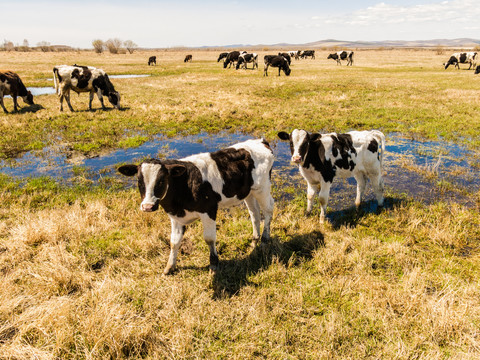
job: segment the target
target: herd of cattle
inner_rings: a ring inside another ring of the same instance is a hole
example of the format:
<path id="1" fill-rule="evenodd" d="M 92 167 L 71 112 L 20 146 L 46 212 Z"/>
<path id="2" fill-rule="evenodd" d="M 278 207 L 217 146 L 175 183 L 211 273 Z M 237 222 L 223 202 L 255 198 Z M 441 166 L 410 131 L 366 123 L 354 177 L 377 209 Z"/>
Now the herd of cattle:
<path id="1" fill-rule="evenodd" d="M 260 239 L 269 240 L 274 203 L 271 193 L 271 177 L 274 157 L 269 143 L 263 139 L 255 139 L 239 143 L 218 151 L 193 155 L 177 160 L 148 159 L 138 165 L 130 164 L 121 166 L 117 169 L 122 175 L 138 177 L 138 186 L 142 200 L 140 207 L 141 211 L 152 212 L 162 207 L 169 216 L 171 223 L 170 254 L 164 273 L 168 274 L 175 269 L 177 256 L 185 230 L 185 226 L 197 219 L 201 220 L 204 230 L 203 234 L 210 251 L 210 268 L 215 271 L 219 262 L 216 247 L 216 220 L 218 209 L 233 206 L 243 201 L 247 207 L 252 221 L 254 245 L 260 238 L 261 211 L 264 218 L 264 228 Z M 383 156 L 385 152 L 385 135 L 378 130 L 364 131 L 354 131 L 344 134 L 330 133 L 326 134 L 310 133 L 301 129 L 296 129 L 289 133 L 282 131 L 278 132 L 279 139 L 289 142 L 291 154 L 291 162 L 297 165 L 301 174 L 307 183 L 307 214 L 312 211 L 314 198 L 317 194 L 320 202 L 320 221 L 324 222 L 331 185 L 336 177 L 354 177 L 357 183 L 355 206 L 360 207 L 367 180 L 371 182 L 378 205 L 383 206 L 384 199 L 383 166 Z M 89 110 L 96 94 L 104 110 L 103 96 L 116 108 L 120 108 L 120 95 L 115 89 L 108 76 L 103 70 L 88 66 L 75 65 L 57 65 L 53 69 L 55 89 L 60 101 L 62 111 L 64 98 L 71 112 L 70 91 L 90 93 Z M 0 106 L 7 112 L 3 102 L 3 95 L 11 95 L 17 112 L 17 96 L 21 96 L 26 104 L 34 104 L 33 97 L 17 74 L 11 71 L 0 71 Z M 264 56 L 265 77 L 269 66 L 276 67 L 289 76 L 291 59 L 315 58 L 315 50 L 299 52 L 287 52 Z M 233 51 L 220 54 L 217 62 L 223 59 L 223 67 L 247 68 L 247 64 L 252 64 L 253 69 L 258 68 L 258 54 Z M 469 64 L 469 69 L 476 68 L 475 73 L 480 73 L 480 66 L 476 66 L 477 52 L 454 53 L 444 65 L 446 70 L 450 65 Z M 327 59 L 335 59 L 340 66 L 342 61 L 347 61 L 347 65 L 353 65 L 353 51 L 341 51 L 330 55 Z M 156 65 L 156 56 L 148 58 L 148 65 Z M 192 56 L 188 54 L 184 61 L 192 61 Z"/>

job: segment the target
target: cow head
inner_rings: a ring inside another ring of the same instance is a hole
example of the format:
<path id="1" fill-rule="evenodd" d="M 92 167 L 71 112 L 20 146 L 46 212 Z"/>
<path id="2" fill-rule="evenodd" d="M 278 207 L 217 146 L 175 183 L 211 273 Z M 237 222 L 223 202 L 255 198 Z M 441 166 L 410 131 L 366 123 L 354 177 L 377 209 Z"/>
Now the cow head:
<path id="1" fill-rule="evenodd" d="M 298 164 L 304 164 L 306 154 L 307 154 L 310 142 L 318 139 L 322 135 L 318 134 L 309 134 L 306 130 L 296 129 L 290 134 L 283 131 L 278 133 L 278 137 L 282 140 L 290 142 L 290 148 L 292 156 L 291 159 L 292 162 Z"/>
<path id="2" fill-rule="evenodd" d="M 230 62 L 231 61 L 227 58 L 224 62 L 223 65 L 224 68 L 228 68 L 227 67 Z"/>
<path id="3" fill-rule="evenodd" d="M 457 58 L 455 56 L 451 56 L 447 63 L 444 63 L 445 67 L 446 70 L 449 66 L 450 65 L 454 64 L 458 62 Z"/>
<path id="4" fill-rule="evenodd" d="M 338 55 L 335 53 L 333 54 L 329 54 L 327 58 L 328 59 L 332 59 L 336 60 L 338 59 Z"/>
<path id="5" fill-rule="evenodd" d="M 242 64 L 246 61 L 245 60 L 243 56 L 240 56 L 238 59 L 236 66 L 236 70 L 238 70 L 240 68 L 241 64 Z"/>
<path id="6" fill-rule="evenodd" d="M 159 207 L 160 201 L 164 199 L 167 195 L 170 181 L 176 177 L 183 175 L 187 169 L 181 164 L 167 164 L 155 159 L 152 159 L 142 162 L 139 166 L 131 164 L 120 166 L 117 171 L 126 176 L 138 175 L 138 186 L 142 200 L 140 207 L 141 211 L 148 212 L 156 211 Z"/>
<path id="7" fill-rule="evenodd" d="M 119 92 L 115 91 L 108 93 L 108 97 L 109 101 L 115 108 L 120 109 L 120 97 L 121 99 Z"/>
<path id="8" fill-rule="evenodd" d="M 479 74 L 480 72 L 480 65 L 478 65 L 475 70 L 475 74 Z"/>
<path id="9" fill-rule="evenodd" d="M 32 105 L 34 105 L 33 96 L 31 92 L 29 91 L 27 91 L 27 95 L 22 97 L 23 101 L 27 104 Z"/>

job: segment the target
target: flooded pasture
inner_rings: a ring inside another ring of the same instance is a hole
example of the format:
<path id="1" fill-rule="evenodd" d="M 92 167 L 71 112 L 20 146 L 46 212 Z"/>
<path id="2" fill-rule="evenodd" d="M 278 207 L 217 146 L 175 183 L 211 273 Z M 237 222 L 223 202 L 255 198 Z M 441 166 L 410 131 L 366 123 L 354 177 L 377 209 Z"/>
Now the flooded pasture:
<path id="1" fill-rule="evenodd" d="M 440 141 L 422 141 L 406 139 L 399 134 L 387 134 L 386 151 L 384 158 L 384 178 L 387 194 L 391 193 L 431 203 L 441 200 L 457 202 L 470 207 L 478 206 L 469 194 L 480 191 L 480 179 L 477 172 L 480 167 L 480 154 L 458 145 Z M 94 184 L 107 175 L 120 178 L 128 186 L 135 186 L 136 181 L 117 174 L 115 169 L 122 163 L 137 163 L 146 158 L 182 158 L 196 153 L 213 151 L 253 137 L 246 134 L 221 132 L 217 134 L 200 133 L 200 134 L 170 138 L 160 135 L 136 148 L 120 149 L 101 156 L 90 158 L 77 154 L 62 146 L 49 146 L 40 151 L 31 151 L 18 158 L 0 161 L 0 172 L 16 178 L 23 178 L 45 176 L 56 178 L 68 183 L 80 175 Z M 273 180 L 274 185 L 282 194 L 282 189 L 295 188 L 306 191 L 306 183 L 299 174 L 297 167 L 290 163 L 290 152 L 288 143 L 274 140 L 271 144 L 275 157 Z M 332 187 L 329 205 L 331 209 L 338 210 L 353 207 L 356 184 L 354 178 L 348 179 L 336 179 Z M 373 200 L 374 196 L 371 187 L 367 184 L 365 200 Z M 290 191 L 281 196 L 288 199 Z"/>

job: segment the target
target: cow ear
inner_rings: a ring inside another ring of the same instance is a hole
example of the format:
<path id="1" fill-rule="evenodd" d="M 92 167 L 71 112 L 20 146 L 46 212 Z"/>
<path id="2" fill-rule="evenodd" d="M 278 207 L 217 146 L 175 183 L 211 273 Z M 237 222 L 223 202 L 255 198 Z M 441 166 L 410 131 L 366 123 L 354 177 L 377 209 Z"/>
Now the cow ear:
<path id="1" fill-rule="evenodd" d="M 128 165 L 124 165 L 120 166 L 117 170 L 122 174 L 126 176 L 133 176 L 137 174 L 138 172 L 138 167 L 137 165 L 129 164 Z"/>
<path id="2" fill-rule="evenodd" d="M 315 141 L 321 138 L 321 134 L 317 133 L 313 133 L 309 135 L 310 141 Z"/>
<path id="3" fill-rule="evenodd" d="M 283 131 L 282 131 L 277 134 L 280 139 L 285 141 L 289 141 L 290 139 L 290 135 L 287 133 Z"/>
<path id="4" fill-rule="evenodd" d="M 165 165 L 169 173 L 172 177 L 178 177 L 182 175 L 186 172 L 186 169 L 184 165 L 178 164 L 175 164 L 171 165 Z"/>

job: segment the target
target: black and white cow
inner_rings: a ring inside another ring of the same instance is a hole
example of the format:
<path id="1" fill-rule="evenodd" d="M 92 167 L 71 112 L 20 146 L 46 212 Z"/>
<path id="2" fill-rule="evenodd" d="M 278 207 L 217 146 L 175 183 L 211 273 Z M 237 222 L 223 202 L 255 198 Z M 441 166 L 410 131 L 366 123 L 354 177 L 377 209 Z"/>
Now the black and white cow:
<path id="1" fill-rule="evenodd" d="M 14 112 L 18 112 L 18 107 L 17 96 L 20 96 L 26 104 L 30 105 L 34 105 L 32 93 L 27 89 L 20 78 L 15 72 L 9 71 L 0 70 L 0 104 L 6 114 L 8 112 L 4 105 L 3 98 L 6 95 L 11 95 L 14 105 Z"/>
<path id="2" fill-rule="evenodd" d="M 315 50 L 304 50 L 306 51 L 302 51 L 301 55 L 300 55 L 302 59 L 309 57 L 311 57 L 311 59 L 315 59 Z"/>
<path id="3" fill-rule="evenodd" d="M 354 177 L 357 182 L 357 193 L 355 204 L 359 208 L 365 188 L 366 180 L 370 178 L 379 207 L 384 205 L 383 191 L 384 187 L 382 175 L 383 167 L 383 155 L 385 151 L 385 137 L 383 133 L 377 130 L 367 131 L 354 131 L 344 134 L 332 133 L 328 134 L 310 133 L 304 130 L 294 129 L 291 134 L 279 131 L 278 135 L 281 140 L 289 141 L 292 156 L 291 161 L 299 166 L 299 171 L 307 182 L 307 215 L 312 211 L 314 195 L 318 192 L 321 206 L 320 220 L 324 222 L 331 184 L 336 177 Z"/>
<path id="4" fill-rule="evenodd" d="M 227 52 L 223 52 L 221 53 L 220 53 L 218 58 L 217 61 L 218 62 L 223 59 L 226 58 L 229 53 Z"/>
<path id="5" fill-rule="evenodd" d="M 253 66 L 252 69 L 258 68 L 258 55 L 255 53 L 247 53 L 245 54 L 240 54 L 236 65 L 236 69 L 238 70 L 242 65 L 243 63 L 243 68 L 247 70 L 247 64 L 251 62 Z"/>
<path id="6" fill-rule="evenodd" d="M 290 76 L 291 70 L 288 64 L 288 62 L 283 56 L 275 55 L 265 55 L 264 58 L 264 76 L 268 76 L 268 67 L 270 66 L 279 68 L 278 69 L 278 76 L 280 76 L 280 71 L 283 70 L 286 76 Z"/>
<path id="7" fill-rule="evenodd" d="M 475 68 L 476 64 L 477 52 L 463 52 L 461 53 L 455 53 L 450 56 L 449 60 L 445 63 L 444 64 L 446 70 L 450 65 L 455 65 L 456 69 L 460 69 L 459 65 L 460 63 L 464 64 L 468 63 L 469 65 L 469 71 L 472 67 Z"/>
<path id="8" fill-rule="evenodd" d="M 148 62 L 149 67 L 151 65 L 156 65 L 156 56 L 153 56 L 149 57 Z"/>
<path id="9" fill-rule="evenodd" d="M 107 74 L 101 69 L 89 66 L 80 66 L 76 65 L 60 65 L 53 68 L 54 83 L 56 92 L 60 98 L 60 111 L 63 111 L 63 99 L 65 99 L 70 110 L 74 111 L 70 102 L 70 89 L 78 93 L 89 92 L 89 109 L 92 110 L 92 101 L 96 93 L 104 111 L 106 109 L 103 100 L 103 96 L 107 96 L 111 104 L 118 109 L 120 108 L 120 94 L 116 91 Z"/>
<path id="10" fill-rule="evenodd" d="M 336 60 L 337 64 L 337 65 L 341 65 L 341 61 L 343 60 L 347 60 L 347 67 L 348 65 L 352 66 L 353 64 L 353 58 L 354 52 L 352 51 L 338 51 L 340 52 L 333 53 L 328 55 L 327 59 L 332 59 Z"/>
<path id="11" fill-rule="evenodd" d="M 279 51 L 278 55 L 281 56 L 282 56 L 287 60 L 289 67 L 291 64 L 291 57 L 289 53 L 280 53 Z"/>
<path id="12" fill-rule="evenodd" d="M 231 65 L 238 61 L 238 59 L 241 53 L 238 51 L 233 51 L 229 53 L 228 54 L 225 59 L 223 65 L 224 68 L 227 68 L 227 66 L 231 67 Z"/>
<path id="13" fill-rule="evenodd" d="M 122 165 L 117 171 L 127 176 L 138 175 L 138 185 L 142 199 L 140 209 L 145 212 L 155 211 L 161 206 L 169 216 L 171 223 L 171 251 L 164 273 L 167 274 L 174 270 L 178 253 L 186 225 L 199 218 L 202 222 L 204 229 L 204 238 L 210 249 L 210 268 L 215 271 L 219 262 L 216 247 L 216 219 L 218 209 L 236 205 L 244 200 L 252 220 L 254 245 L 260 236 L 261 209 L 264 216 L 264 229 L 262 235 L 262 241 L 270 238 L 270 224 L 273 212 L 274 200 L 270 193 L 271 183 L 270 177 L 274 159 L 270 145 L 263 139 L 255 139 L 236 144 L 228 148 L 214 152 L 197 154 L 178 160 L 147 160 L 138 165 Z"/>
<path id="14" fill-rule="evenodd" d="M 295 58 L 297 61 L 299 57 L 299 51 L 297 50 L 291 50 L 286 52 L 290 55 L 291 58 Z"/>

